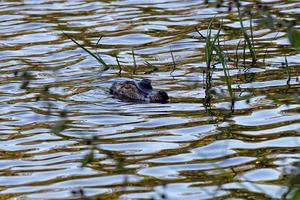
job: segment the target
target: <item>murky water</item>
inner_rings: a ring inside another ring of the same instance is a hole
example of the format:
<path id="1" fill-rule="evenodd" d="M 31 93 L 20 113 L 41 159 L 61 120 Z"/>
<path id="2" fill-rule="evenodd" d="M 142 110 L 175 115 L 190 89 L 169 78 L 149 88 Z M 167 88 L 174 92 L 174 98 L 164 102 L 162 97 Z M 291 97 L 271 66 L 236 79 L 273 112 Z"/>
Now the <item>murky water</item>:
<path id="1" fill-rule="evenodd" d="M 78 0 L 2 0 L 0 4 L 0 106 L 0 199 L 64 199 L 79 196 L 78 192 L 81 188 L 85 196 L 101 199 L 161 199 L 163 194 L 169 199 L 261 199 L 280 198 L 286 190 L 285 170 L 291 163 L 299 158 L 300 105 L 297 99 L 300 86 L 297 78 L 300 74 L 299 66 L 300 56 L 289 44 L 285 32 L 274 32 L 254 21 L 253 28 L 259 61 L 257 65 L 245 71 L 242 65 L 237 69 L 231 65 L 230 74 L 233 80 L 233 89 L 237 97 L 234 113 L 230 109 L 230 99 L 226 93 L 226 85 L 222 67 L 218 65 L 213 75 L 213 86 L 217 93 L 211 101 L 211 113 L 204 107 L 205 83 L 203 72 L 206 68 L 204 53 L 205 43 L 195 30 L 195 26 L 205 35 L 210 20 L 215 17 L 217 31 L 220 20 L 224 23 L 223 37 L 226 41 L 227 50 L 230 55 L 242 37 L 236 11 L 228 12 L 226 7 L 216 8 L 215 1 L 208 4 L 194 0 L 155 0 L 149 1 L 127 0 L 112 1 Z M 123 78 L 151 79 L 155 88 L 167 91 L 171 99 L 169 104 L 141 103 L 125 102 L 114 98 L 107 92 L 112 82 Z M 295 2 L 278 1 L 268 1 L 271 11 L 291 20 L 299 19 L 300 3 Z M 63 32 L 69 33 L 80 43 L 92 50 L 96 48 L 97 40 L 102 37 L 97 51 L 112 68 L 106 71 L 90 56 L 65 36 Z M 51 131 L 62 119 L 59 113 L 67 109 L 67 128 L 63 131 Z M 94 144 L 96 148 L 93 162 L 82 168 L 83 157 L 89 153 Z M 290 87 L 287 86 L 287 69 L 281 65 L 286 55 L 291 67 Z M 134 49 L 137 69 L 133 67 L 132 49 Z M 121 73 L 115 59 L 116 54 L 122 66 Z M 170 47 L 177 65 L 174 70 Z M 87 139 L 97 136 L 90 145 Z M 146 61 L 154 66 L 146 65 Z"/>

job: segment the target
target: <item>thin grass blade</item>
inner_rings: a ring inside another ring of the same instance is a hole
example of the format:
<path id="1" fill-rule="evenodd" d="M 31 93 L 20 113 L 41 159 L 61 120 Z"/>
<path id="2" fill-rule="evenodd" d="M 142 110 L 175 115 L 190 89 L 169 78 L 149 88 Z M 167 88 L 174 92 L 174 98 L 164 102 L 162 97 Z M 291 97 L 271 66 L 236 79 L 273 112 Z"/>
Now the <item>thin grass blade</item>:
<path id="1" fill-rule="evenodd" d="M 87 49 L 82 45 L 80 44 L 74 39 L 69 35 L 63 32 L 63 34 L 67 37 L 73 42 L 89 54 L 93 57 L 101 64 L 105 67 L 104 68 L 103 70 L 105 70 L 109 69 L 109 67 L 101 57 L 97 54 L 92 53 L 92 52 Z"/>

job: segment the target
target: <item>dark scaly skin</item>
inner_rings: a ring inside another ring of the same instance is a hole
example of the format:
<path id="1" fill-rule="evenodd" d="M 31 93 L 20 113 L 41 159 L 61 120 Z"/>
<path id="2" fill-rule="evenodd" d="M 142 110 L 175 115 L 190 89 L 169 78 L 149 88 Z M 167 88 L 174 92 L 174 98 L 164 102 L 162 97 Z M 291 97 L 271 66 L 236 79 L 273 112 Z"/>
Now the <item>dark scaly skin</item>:
<path id="1" fill-rule="evenodd" d="M 114 83 L 110 89 L 110 93 L 116 97 L 120 99 L 126 100 L 137 101 L 154 102 L 163 103 L 167 103 L 169 99 L 169 98 L 166 92 L 153 90 L 152 86 L 151 85 L 151 81 L 147 79 L 143 79 L 142 81 L 138 82 L 132 81 L 128 81 L 118 82 Z"/>
<path id="2" fill-rule="evenodd" d="M 121 99 L 130 100 L 130 99 L 134 100 L 138 100 L 145 101 L 145 96 L 137 87 L 134 81 L 124 81 L 124 82 L 118 83 L 114 83 L 110 89 L 110 93 L 116 97 Z"/>

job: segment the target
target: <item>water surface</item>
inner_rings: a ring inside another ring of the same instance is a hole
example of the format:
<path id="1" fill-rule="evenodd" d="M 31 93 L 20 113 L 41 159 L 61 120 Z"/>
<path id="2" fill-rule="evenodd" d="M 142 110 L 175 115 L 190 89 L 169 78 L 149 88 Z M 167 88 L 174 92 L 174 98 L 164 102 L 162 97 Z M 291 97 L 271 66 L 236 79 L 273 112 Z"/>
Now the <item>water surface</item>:
<path id="1" fill-rule="evenodd" d="M 286 190 L 285 172 L 293 162 L 299 158 L 300 137 L 299 90 L 299 54 L 289 44 L 284 31 L 274 32 L 265 25 L 257 23 L 254 18 L 253 26 L 258 61 L 256 66 L 251 67 L 248 60 L 237 67 L 229 64 L 236 101 L 233 113 L 222 68 L 219 64 L 213 75 L 213 87 L 217 93 L 213 97 L 210 111 L 203 105 L 205 94 L 205 77 L 202 72 L 206 69 L 204 52 L 205 42 L 195 30 L 196 26 L 203 35 L 207 35 L 207 28 L 211 18 L 216 17 L 213 33 L 217 32 L 219 22 L 223 21 L 222 35 L 228 53 L 233 57 L 237 43 L 242 37 L 236 10 L 229 12 L 225 6 L 216 9 L 216 2 L 168 0 L 141 1 L 135 0 L 104 1 L 84 0 L 33 0 L 5 0 L 0 2 L 0 121 L 0 199 L 64 199 L 81 196 L 77 193 L 81 188 L 85 196 L 102 199 L 161 199 L 162 193 L 169 199 L 261 199 L 280 198 Z M 168 104 L 126 102 L 112 97 L 108 91 L 112 83 L 123 78 L 151 79 L 155 88 L 167 91 L 170 97 Z M 268 3 L 271 12 L 293 20 L 299 19 L 300 2 L 273 1 Z M 106 71 L 90 56 L 65 36 L 63 32 L 70 34 L 80 43 L 92 50 L 96 49 L 111 67 Z M 89 153 L 94 144 L 94 161 L 82 168 L 83 157 Z M 291 67 L 290 86 L 287 86 L 287 70 L 282 64 L 285 55 Z M 68 127 L 61 132 L 52 128 L 65 119 Z M 61 118 L 61 110 L 67 110 L 67 118 Z M 120 73 L 115 57 L 119 58 L 122 68 Z M 132 49 L 138 66 L 134 69 Z M 170 48 L 173 53 L 176 65 L 174 69 Z M 147 66 L 146 61 L 156 67 Z M 97 41 L 102 36 L 100 43 L 96 46 Z M 21 87 L 29 80 L 27 87 Z M 249 19 L 244 26 L 249 27 Z M 86 141 L 92 137 L 92 142 Z"/>

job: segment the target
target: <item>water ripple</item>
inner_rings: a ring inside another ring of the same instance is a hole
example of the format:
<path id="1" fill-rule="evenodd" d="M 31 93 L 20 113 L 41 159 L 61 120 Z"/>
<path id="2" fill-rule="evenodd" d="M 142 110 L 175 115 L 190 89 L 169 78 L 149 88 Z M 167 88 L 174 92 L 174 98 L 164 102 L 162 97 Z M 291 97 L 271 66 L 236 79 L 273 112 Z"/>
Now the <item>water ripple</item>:
<path id="1" fill-rule="evenodd" d="M 170 199 L 194 199 L 259 198 L 263 199 L 280 198 L 286 190 L 285 181 L 285 172 L 299 157 L 300 138 L 299 91 L 299 53 L 290 47 L 285 31 L 274 32 L 255 17 L 252 24 L 258 61 L 256 66 L 251 67 L 251 60 L 247 49 L 244 62 L 242 57 L 243 49 L 236 50 L 236 44 L 243 45 L 236 8 L 229 12 L 226 6 L 216 6 L 216 2 L 168 0 L 121 0 L 105 1 L 35 0 L 17 1 L 3 0 L 0 7 L 0 107 L 0 199 L 71 199 L 79 197 L 76 193 L 80 188 L 87 197 L 103 199 L 159 199 L 164 195 Z M 236 54 L 241 55 L 239 64 L 228 62 L 235 102 L 233 113 L 222 64 L 216 64 L 212 79 L 212 90 L 205 91 L 206 83 L 205 41 L 194 28 L 207 37 L 207 27 L 213 17 L 212 36 L 218 32 L 219 21 L 223 23 L 221 42 L 230 58 L 236 58 Z M 108 92 L 112 82 L 132 79 L 151 78 L 154 88 L 168 92 L 171 101 L 166 104 L 126 102 L 115 98 Z M 299 2 L 278 1 L 267 2 L 270 13 L 296 21 L 299 13 Z M 111 67 L 107 71 L 92 57 L 62 34 L 67 33 L 92 52 L 98 52 Z M 82 163 L 93 152 L 93 161 L 82 168 Z M 290 65 L 290 72 L 284 64 L 286 57 Z M 250 28 L 250 20 L 244 20 L 244 26 Z M 242 2 L 254 7 L 256 2 Z M 207 93 L 213 94 L 208 103 Z M 121 67 L 117 65 L 116 55 Z M 66 126 L 60 127 L 64 121 Z"/>

